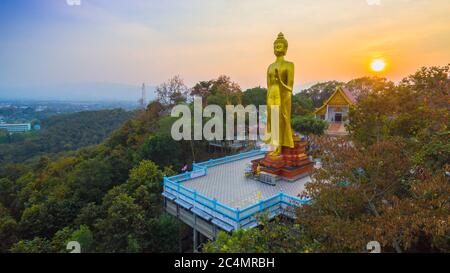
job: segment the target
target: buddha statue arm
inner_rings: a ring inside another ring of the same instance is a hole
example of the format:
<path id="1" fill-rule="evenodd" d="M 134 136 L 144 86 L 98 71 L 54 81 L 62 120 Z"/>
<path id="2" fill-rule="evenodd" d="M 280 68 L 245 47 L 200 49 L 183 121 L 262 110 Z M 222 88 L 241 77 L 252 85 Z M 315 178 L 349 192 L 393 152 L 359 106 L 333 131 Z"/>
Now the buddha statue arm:
<path id="1" fill-rule="evenodd" d="M 284 83 L 282 79 L 279 76 L 278 71 L 276 71 L 276 75 L 282 87 L 291 92 L 293 91 L 294 72 L 294 65 L 290 63 L 289 68 L 287 71 L 287 83 Z"/>

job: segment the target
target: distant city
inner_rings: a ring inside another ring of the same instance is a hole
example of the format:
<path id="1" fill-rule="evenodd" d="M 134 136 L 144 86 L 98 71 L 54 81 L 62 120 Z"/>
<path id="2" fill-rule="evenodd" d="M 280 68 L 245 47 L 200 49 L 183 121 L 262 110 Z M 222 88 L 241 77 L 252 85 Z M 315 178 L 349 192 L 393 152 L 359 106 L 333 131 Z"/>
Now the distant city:
<path id="1" fill-rule="evenodd" d="M 31 127 L 27 126 L 22 126 L 24 127 L 34 129 L 39 128 L 40 121 L 51 116 L 68 113 L 71 113 L 85 111 L 90 111 L 119 108 L 130 111 L 142 107 L 142 102 L 138 101 L 134 102 L 128 101 L 66 101 L 14 100 L 0 100 L 0 124 L 2 124 L 5 130 L 7 126 L 4 124 L 30 124 Z"/>

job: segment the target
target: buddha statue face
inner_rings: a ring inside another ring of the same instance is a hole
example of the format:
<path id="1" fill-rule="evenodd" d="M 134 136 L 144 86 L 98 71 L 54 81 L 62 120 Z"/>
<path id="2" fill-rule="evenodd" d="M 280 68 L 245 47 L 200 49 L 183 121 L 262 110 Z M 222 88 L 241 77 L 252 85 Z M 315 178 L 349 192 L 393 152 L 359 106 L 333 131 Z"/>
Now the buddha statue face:
<path id="1" fill-rule="evenodd" d="M 279 33 L 277 38 L 274 42 L 274 53 L 277 57 L 284 56 L 285 56 L 287 51 L 288 45 L 287 41 L 282 33 Z"/>

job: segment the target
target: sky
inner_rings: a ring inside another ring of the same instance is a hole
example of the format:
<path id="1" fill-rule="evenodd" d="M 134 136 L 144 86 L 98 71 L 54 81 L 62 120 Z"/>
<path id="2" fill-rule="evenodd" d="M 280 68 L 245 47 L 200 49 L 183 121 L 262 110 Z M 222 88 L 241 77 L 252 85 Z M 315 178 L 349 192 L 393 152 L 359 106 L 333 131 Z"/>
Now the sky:
<path id="1" fill-rule="evenodd" d="M 396 81 L 414 72 L 422 66 L 445 65 L 450 62 L 450 2 L 446 0 L 181 0 L 81 0 L 80 5 L 68 5 L 76 0 L 1 0 L 0 5 L 0 97 L 6 93 L 14 97 L 10 90 L 21 90 L 19 94 L 34 94 L 52 86 L 102 84 L 127 86 L 126 93 L 145 82 L 150 86 L 158 85 L 174 75 L 180 75 L 189 87 L 199 81 L 213 79 L 223 74 L 228 75 L 243 88 L 265 85 L 266 67 L 274 61 L 273 42 L 279 32 L 283 32 L 290 43 L 286 59 L 295 63 L 295 85 L 299 87 L 326 80 L 349 80 L 361 76 L 377 74 Z M 386 71 L 375 73 L 369 69 L 369 64 L 375 58 L 382 58 L 387 62 Z"/>

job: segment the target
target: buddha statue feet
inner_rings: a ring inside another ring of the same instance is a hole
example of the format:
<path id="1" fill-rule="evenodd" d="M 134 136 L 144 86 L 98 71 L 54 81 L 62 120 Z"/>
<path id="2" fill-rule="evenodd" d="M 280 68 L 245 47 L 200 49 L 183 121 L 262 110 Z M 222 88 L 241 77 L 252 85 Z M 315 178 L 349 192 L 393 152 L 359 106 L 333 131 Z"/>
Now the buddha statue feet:
<path id="1" fill-rule="evenodd" d="M 281 158 L 282 159 L 281 147 L 277 147 L 274 151 L 270 152 L 268 155 L 270 158 L 275 159 Z"/>

